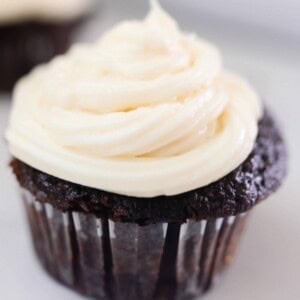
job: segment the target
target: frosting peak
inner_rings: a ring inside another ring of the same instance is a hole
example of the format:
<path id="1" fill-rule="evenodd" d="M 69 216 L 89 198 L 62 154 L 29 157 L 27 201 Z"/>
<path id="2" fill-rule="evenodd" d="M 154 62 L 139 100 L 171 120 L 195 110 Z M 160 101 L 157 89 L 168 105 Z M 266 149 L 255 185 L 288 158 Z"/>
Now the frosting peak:
<path id="1" fill-rule="evenodd" d="M 260 103 L 256 95 L 242 79 L 222 71 L 221 56 L 215 47 L 193 35 L 181 32 L 176 22 L 153 1 L 151 11 L 144 21 L 129 21 L 121 23 L 108 32 L 95 45 L 78 45 L 67 54 L 37 69 L 19 83 L 14 93 L 14 107 L 7 136 L 12 154 L 32 166 L 50 174 L 76 183 L 125 195 L 140 197 L 149 197 L 179 194 L 208 184 L 226 175 L 246 159 L 253 147 L 257 133 L 257 123 L 261 113 Z"/>
<path id="2" fill-rule="evenodd" d="M 104 35 L 100 41 L 94 45 L 82 45 L 74 47 L 70 53 L 68 59 L 61 58 L 53 62 L 48 69 L 48 77 L 56 77 L 60 74 L 59 80 L 44 80 L 43 87 L 51 97 L 47 97 L 53 105 L 99 113 L 129 110 L 144 106 L 177 101 L 180 97 L 184 99 L 189 94 L 193 93 L 202 88 L 202 83 L 212 80 L 221 69 L 221 63 L 218 51 L 212 46 L 203 41 L 198 41 L 192 36 L 182 35 L 174 21 L 154 4 L 153 9 L 145 21 L 134 21 L 121 23 Z M 78 73 L 75 66 L 76 62 L 78 66 Z M 166 88 L 167 84 L 173 88 Z M 72 83 L 76 81 L 76 86 Z"/>

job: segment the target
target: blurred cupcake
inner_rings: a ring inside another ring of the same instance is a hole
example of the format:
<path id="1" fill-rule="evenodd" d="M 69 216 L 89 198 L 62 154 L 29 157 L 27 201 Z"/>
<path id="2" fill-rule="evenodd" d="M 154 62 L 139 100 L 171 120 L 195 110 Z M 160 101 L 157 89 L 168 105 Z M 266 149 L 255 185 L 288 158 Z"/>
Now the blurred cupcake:
<path id="1" fill-rule="evenodd" d="M 216 278 L 232 260 L 251 208 L 277 189 L 284 178 L 286 165 L 285 148 L 280 134 L 273 120 L 249 85 L 241 79 L 222 70 L 220 54 L 215 47 L 193 35 L 181 32 L 176 23 L 155 3 L 146 21 L 131 21 L 120 24 L 107 33 L 95 45 L 77 45 L 66 55 L 38 68 L 18 84 L 15 90 L 13 109 L 7 137 L 13 159 L 11 165 L 21 188 L 36 252 L 45 269 L 60 282 L 85 295 L 100 299 L 168 299 L 188 299 L 199 296 L 210 288 Z"/>
<path id="2" fill-rule="evenodd" d="M 0 0 L 0 70 L 0 91 L 9 91 L 20 77 L 28 72 L 35 66 L 40 63 L 47 62 L 56 55 L 64 53 L 69 47 L 74 30 L 79 26 L 87 15 L 91 10 L 94 0 L 66 0 L 62 1 L 58 0 Z"/>

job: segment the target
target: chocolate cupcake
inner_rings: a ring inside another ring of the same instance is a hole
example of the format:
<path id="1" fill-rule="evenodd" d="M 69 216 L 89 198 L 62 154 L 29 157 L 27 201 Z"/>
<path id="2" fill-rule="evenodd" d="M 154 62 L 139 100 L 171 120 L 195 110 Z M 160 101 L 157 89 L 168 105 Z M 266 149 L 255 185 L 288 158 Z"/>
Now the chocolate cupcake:
<path id="1" fill-rule="evenodd" d="M 73 35 L 75 31 L 84 20 L 91 9 L 93 0 L 68 0 L 64 1 L 52 0 L 20 0 L 16 1 L 8 0 L 0 0 L 1 9 L 0 14 L 0 91 L 10 91 L 19 78 L 30 71 L 34 66 L 48 61 L 56 55 L 64 53 L 68 49 Z"/>
<path id="2" fill-rule="evenodd" d="M 82 294 L 98 299 L 132 300 L 137 299 L 194 299 L 211 288 L 216 278 L 232 261 L 247 219 L 254 206 L 276 191 L 281 184 L 286 172 L 286 155 L 284 143 L 274 120 L 248 84 L 240 78 L 222 70 L 220 54 L 215 47 L 193 35 L 181 32 L 176 23 L 154 2 L 151 12 L 145 21 L 129 21 L 116 26 L 93 45 L 74 46 L 70 52 L 37 69 L 18 83 L 14 93 L 14 103 L 7 138 L 13 159 L 11 165 L 21 189 L 36 252 L 43 266 L 55 279 Z"/>

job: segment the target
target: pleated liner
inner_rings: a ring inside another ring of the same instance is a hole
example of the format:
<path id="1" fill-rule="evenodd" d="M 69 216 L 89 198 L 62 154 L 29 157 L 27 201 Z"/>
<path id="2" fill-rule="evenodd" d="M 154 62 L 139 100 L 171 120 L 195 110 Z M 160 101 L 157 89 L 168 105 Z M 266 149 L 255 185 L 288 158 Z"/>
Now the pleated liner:
<path id="1" fill-rule="evenodd" d="M 96 299 L 130 300 L 175 299 L 180 300 L 195 299 L 211 288 L 216 278 L 232 260 L 245 224 L 247 214 L 223 218 L 204 220 L 197 222 L 191 220 L 184 224 L 170 223 L 162 223 L 145 226 L 134 224 L 114 222 L 107 219 L 99 219 L 93 215 L 75 212 L 68 212 L 64 213 L 47 204 L 40 203 L 27 191 L 23 189 L 22 193 L 28 217 L 34 245 L 37 255 L 43 266 L 56 280 L 86 296 Z"/>

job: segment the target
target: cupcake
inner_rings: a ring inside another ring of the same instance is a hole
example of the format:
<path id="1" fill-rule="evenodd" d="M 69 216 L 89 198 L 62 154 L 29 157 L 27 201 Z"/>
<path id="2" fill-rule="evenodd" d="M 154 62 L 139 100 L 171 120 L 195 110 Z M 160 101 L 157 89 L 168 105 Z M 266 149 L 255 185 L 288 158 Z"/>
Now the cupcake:
<path id="1" fill-rule="evenodd" d="M 35 65 L 48 61 L 56 55 L 64 53 L 69 46 L 72 36 L 75 30 L 83 21 L 92 8 L 93 0 L 66 0 L 62 1 L 58 0 L 0 0 L 0 70 L 0 91 L 10 91 L 17 80 L 32 69 Z"/>
<path id="2" fill-rule="evenodd" d="M 222 69 L 220 54 L 214 46 L 192 34 L 183 33 L 172 18 L 153 1 L 151 12 L 144 21 L 128 21 L 118 25 L 105 34 L 94 44 L 74 46 L 68 54 L 58 57 L 48 64 L 39 67 L 17 84 L 14 93 L 14 101 L 7 138 L 12 158 L 11 166 L 20 187 L 28 218 L 35 250 L 42 265 L 56 280 L 84 295 L 98 299 L 142 300 L 147 299 L 191 299 L 199 296 L 210 289 L 218 276 L 232 261 L 245 225 L 252 208 L 273 193 L 281 184 L 286 171 L 285 147 L 276 123 L 253 90 L 243 79 Z"/>

